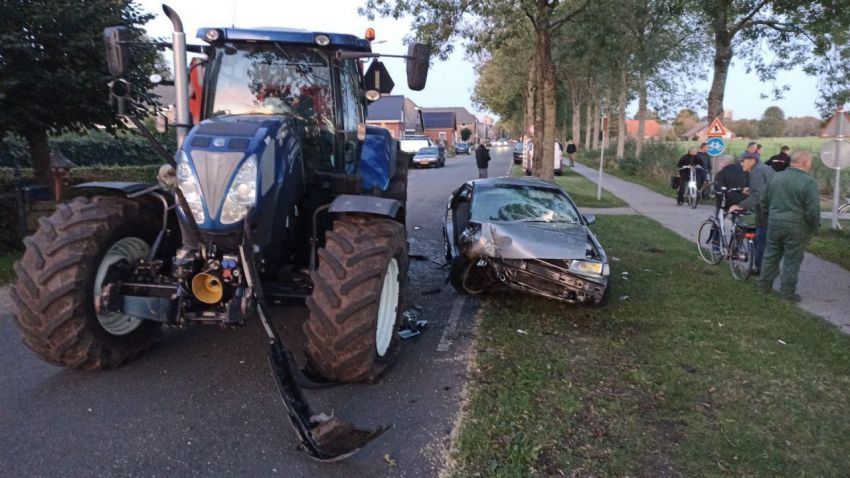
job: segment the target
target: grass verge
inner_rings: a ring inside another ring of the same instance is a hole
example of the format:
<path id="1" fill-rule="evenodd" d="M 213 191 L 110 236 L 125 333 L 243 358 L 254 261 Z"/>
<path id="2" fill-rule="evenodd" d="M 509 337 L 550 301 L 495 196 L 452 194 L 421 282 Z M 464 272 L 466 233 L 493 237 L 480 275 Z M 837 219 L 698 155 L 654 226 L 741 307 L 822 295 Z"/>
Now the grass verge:
<path id="1" fill-rule="evenodd" d="M 822 320 L 772 296 L 759 294 L 753 284 L 732 281 L 728 268 L 700 263 L 694 245 L 646 218 L 635 216 L 604 216 L 594 227 L 612 259 L 613 301 L 604 308 L 574 307 L 526 296 L 488 297 L 484 302 L 475 371 L 471 381 L 471 397 L 454 451 L 456 476 L 843 476 L 850 467 L 845 438 L 850 435 L 850 339 Z"/>
<path id="2" fill-rule="evenodd" d="M 840 221 L 844 230 L 838 231 L 831 229 L 831 220 L 823 220 L 821 224 L 821 228 L 818 234 L 812 239 L 807 248 L 810 252 L 820 257 L 825 260 L 835 263 L 850 271 L 850 234 L 850 220 L 844 220 Z"/>
<path id="3" fill-rule="evenodd" d="M 628 204 L 624 201 L 603 188 L 601 201 L 596 199 L 597 191 L 596 184 L 579 174 L 569 168 L 565 168 L 562 176 L 555 176 L 554 180 L 569 194 L 578 207 L 601 208 L 628 207 Z M 521 165 L 514 165 L 511 170 L 511 176 L 520 176 L 524 175 Z"/>
<path id="4" fill-rule="evenodd" d="M 13 265 L 21 256 L 21 252 L 7 252 L 6 254 L 0 255 L 0 287 L 9 283 L 15 278 L 13 269 Z"/>

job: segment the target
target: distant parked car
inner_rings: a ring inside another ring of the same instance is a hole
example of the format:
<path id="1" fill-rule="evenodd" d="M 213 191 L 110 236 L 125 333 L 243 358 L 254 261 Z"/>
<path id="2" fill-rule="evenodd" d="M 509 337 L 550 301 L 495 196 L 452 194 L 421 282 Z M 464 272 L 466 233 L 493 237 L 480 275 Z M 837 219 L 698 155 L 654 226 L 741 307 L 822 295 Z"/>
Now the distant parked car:
<path id="1" fill-rule="evenodd" d="M 513 155 L 513 164 L 522 164 L 523 154 L 524 142 L 519 141 L 514 144 Z"/>
<path id="2" fill-rule="evenodd" d="M 553 171 L 555 176 L 561 176 L 563 173 L 563 152 L 560 143 L 555 142 L 554 146 Z M 530 141 L 526 156 L 524 156 L 522 162 L 526 175 L 531 176 L 533 168 L 532 163 L 534 145 Z"/>
<path id="3" fill-rule="evenodd" d="M 445 151 L 443 148 L 439 148 L 435 146 L 422 148 L 414 155 L 412 162 L 414 166 L 425 167 L 435 166 L 439 168 L 445 166 Z"/>
<path id="4" fill-rule="evenodd" d="M 464 142 L 460 142 L 455 145 L 455 154 L 470 154 L 470 146 L 468 143 Z"/>

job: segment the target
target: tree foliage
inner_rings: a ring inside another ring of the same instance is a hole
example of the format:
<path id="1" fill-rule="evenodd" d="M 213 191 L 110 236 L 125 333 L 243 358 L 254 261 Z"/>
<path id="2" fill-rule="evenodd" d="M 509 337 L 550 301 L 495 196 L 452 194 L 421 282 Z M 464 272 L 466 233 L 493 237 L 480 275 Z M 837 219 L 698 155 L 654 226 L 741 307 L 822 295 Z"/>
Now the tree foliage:
<path id="1" fill-rule="evenodd" d="M 769 106 L 764 112 L 759 122 L 758 130 L 762 137 L 780 137 L 785 135 L 786 123 L 784 111 L 779 106 Z"/>
<path id="2" fill-rule="evenodd" d="M 48 132 L 78 131 L 99 125 L 114 129 L 118 124 L 107 100 L 109 77 L 105 59 L 102 36 L 105 26 L 124 25 L 139 37 L 143 33 L 139 28 L 153 17 L 143 12 L 132 0 L 93 0 L 82 2 L 62 0 L 3 1 L 3 12 L 0 16 L 0 137 L 7 133 L 16 133 L 26 139 L 38 178 L 44 180 L 48 175 L 49 153 L 47 139 Z M 154 49 L 137 49 L 128 78 L 136 88 L 136 96 L 144 102 L 154 102 L 144 92 L 151 87 L 146 77 L 153 71 L 157 55 Z"/>

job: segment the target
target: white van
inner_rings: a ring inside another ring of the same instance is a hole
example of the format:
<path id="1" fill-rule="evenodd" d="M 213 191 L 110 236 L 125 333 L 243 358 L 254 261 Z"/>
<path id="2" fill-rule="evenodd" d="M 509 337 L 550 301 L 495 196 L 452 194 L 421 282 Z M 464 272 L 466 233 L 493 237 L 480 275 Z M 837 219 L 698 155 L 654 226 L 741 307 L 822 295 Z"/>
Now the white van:
<path id="1" fill-rule="evenodd" d="M 530 176 L 532 173 L 532 160 L 534 147 L 532 141 L 527 141 L 524 149 L 523 160 L 522 162 L 526 175 Z M 563 175 L 563 155 L 560 143 L 556 141 L 554 146 L 554 162 L 553 167 L 554 175 L 559 176 Z"/>
<path id="2" fill-rule="evenodd" d="M 412 154 L 416 154 L 423 148 L 432 146 L 432 143 L 428 137 L 423 135 L 415 135 L 417 136 L 409 135 L 401 138 L 399 142 L 400 148 L 403 151 Z"/>

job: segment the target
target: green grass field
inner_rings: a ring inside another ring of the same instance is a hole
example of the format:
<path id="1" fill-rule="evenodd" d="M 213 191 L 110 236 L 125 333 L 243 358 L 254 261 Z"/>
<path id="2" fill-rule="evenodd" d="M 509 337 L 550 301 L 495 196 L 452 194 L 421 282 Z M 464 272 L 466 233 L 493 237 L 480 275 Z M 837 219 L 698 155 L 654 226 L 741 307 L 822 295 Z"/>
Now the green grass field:
<path id="1" fill-rule="evenodd" d="M 815 236 L 807 247 L 808 251 L 826 260 L 838 264 L 850 272 L 850 221 L 847 220 L 841 221 L 842 230 L 838 231 L 831 229 L 831 220 L 822 220 L 820 232 Z"/>
<path id="2" fill-rule="evenodd" d="M 850 463 L 846 442 L 850 432 L 850 338 L 823 321 L 778 298 L 758 293 L 754 284 L 732 281 L 728 267 L 707 265 L 696 259 L 692 244 L 644 217 L 604 216 L 594 228 L 612 260 L 613 301 L 604 308 L 577 307 L 546 300 L 514 296 L 493 296 L 485 298 L 468 405 L 454 449 L 455 477 L 587 476 L 706 477 L 846 476 Z"/>
<path id="3" fill-rule="evenodd" d="M 597 189 L 596 184 L 579 174 L 568 168 L 565 168 L 562 176 L 556 176 L 554 179 L 571 197 L 578 207 L 601 208 L 625 207 L 629 205 L 603 188 L 601 200 L 597 200 Z M 520 176 L 524 174 L 521 165 L 513 165 L 511 172 L 511 176 Z"/>

